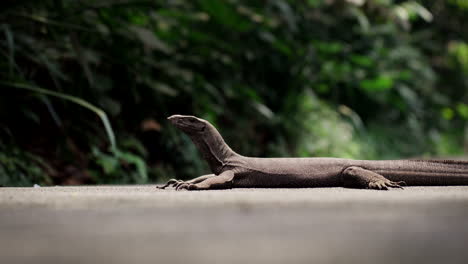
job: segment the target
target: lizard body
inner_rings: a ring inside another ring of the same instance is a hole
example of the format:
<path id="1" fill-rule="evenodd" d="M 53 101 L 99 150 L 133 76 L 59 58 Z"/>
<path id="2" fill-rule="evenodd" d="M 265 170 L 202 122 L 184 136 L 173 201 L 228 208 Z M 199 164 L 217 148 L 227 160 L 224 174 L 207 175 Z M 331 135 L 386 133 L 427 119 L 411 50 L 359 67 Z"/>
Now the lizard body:
<path id="1" fill-rule="evenodd" d="M 171 180 L 165 185 L 159 188 L 163 189 L 172 185 L 178 190 L 186 189 L 191 190 L 240 188 L 299 188 L 322 187 L 345 187 L 378 189 L 399 188 L 401 184 L 410 185 L 468 185 L 468 162 L 464 161 L 444 160 L 358 160 L 334 158 L 258 158 L 242 156 L 233 151 L 225 142 L 215 127 L 205 120 L 191 116 L 174 115 L 168 118 L 173 124 L 189 136 L 208 163 L 213 174 L 202 176 L 189 181 Z"/>

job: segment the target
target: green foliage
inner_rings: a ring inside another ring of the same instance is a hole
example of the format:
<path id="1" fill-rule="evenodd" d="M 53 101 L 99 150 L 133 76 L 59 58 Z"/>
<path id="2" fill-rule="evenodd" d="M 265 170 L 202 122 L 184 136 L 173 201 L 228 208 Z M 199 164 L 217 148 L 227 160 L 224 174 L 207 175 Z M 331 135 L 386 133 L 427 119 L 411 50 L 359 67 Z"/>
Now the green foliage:
<path id="1" fill-rule="evenodd" d="M 15 147 L 7 147 L 0 144 L 0 186 L 27 186 L 32 187 L 34 184 L 43 185 L 53 184 L 51 180 L 47 175 L 43 167 L 47 166 L 41 158 L 33 154 L 21 150 Z"/>
<path id="2" fill-rule="evenodd" d="M 281 0 L 258 3 L 246 0 L 144 1 L 45 0 L 41 1 L 9 1 L 0 12 L 0 84 L 3 94 L 0 98 L 0 140 L 12 143 L 0 153 L 8 158 L 13 148 L 41 157 L 42 163 L 56 171 L 51 178 L 54 184 L 66 184 L 73 177 L 65 172 L 70 167 L 79 172 L 72 183 L 145 183 L 172 177 L 186 178 L 205 173 L 207 169 L 190 140 L 168 124 L 166 117 L 172 114 L 192 114 L 205 118 L 219 127 L 229 144 L 241 154 L 265 156 L 337 156 L 353 158 L 399 158 L 403 157 L 459 154 L 467 144 L 468 98 L 468 16 L 464 1 L 392 1 L 365 1 Z M 0 172 L 0 177 L 11 180 L 9 184 L 31 184 L 16 179 L 12 170 Z M 21 155 L 16 158 L 26 164 L 38 164 L 31 156 Z M 25 167 L 14 166 L 30 179 L 37 179 L 35 172 L 28 173 Z M 57 96 L 66 100 L 56 100 L 49 96 Z"/>
<path id="3" fill-rule="evenodd" d="M 23 89 L 31 91 L 37 93 L 45 94 L 51 96 L 57 97 L 74 103 L 90 110 L 94 112 L 100 118 L 102 122 L 108 137 L 110 145 L 112 150 L 116 150 L 116 145 L 114 132 L 109 121 L 107 116 L 105 112 L 82 99 L 72 96 L 65 94 L 44 89 L 37 87 L 31 86 L 26 84 L 16 83 L 0 82 L 1 84 L 19 89 Z"/>
<path id="4" fill-rule="evenodd" d="M 289 135 L 295 135 L 290 138 L 285 138 L 280 142 L 289 144 L 295 151 L 292 153 L 276 153 L 282 156 L 294 155 L 308 157 L 312 152 L 314 156 L 339 156 L 345 158 L 365 158 L 369 156 L 365 151 L 365 147 L 357 136 L 362 128 L 362 124 L 360 118 L 350 109 L 343 105 L 339 106 L 337 111 L 319 99 L 309 90 L 300 96 L 299 107 L 298 111 L 293 118 L 289 120 L 288 125 Z M 303 128 L 298 131 L 297 126 Z M 294 142 L 290 139 L 296 139 Z"/>
<path id="5" fill-rule="evenodd" d="M 96 148 L 93 148 L 91 154 L 91 158 L 97 169 L 93 169 L 93 165 L 90 166 L 90 170 L 91 176 L 96 183 L 147 183 L 148 179 L 148 175 L 146 165 L 142 157 L 127 151 L 116 150 L 111 153 L 105 153 Z"/>
<path id="6" fill-rule="evenodd" d="M 452 58 L 454 64 L 459 64 L 455 66 L 457 66 L 463 70 L 467 75 L 468 73 L 468 44 L 463 42 L 451 42 L 453 43 L 449 43 L 449 52 Z"/>

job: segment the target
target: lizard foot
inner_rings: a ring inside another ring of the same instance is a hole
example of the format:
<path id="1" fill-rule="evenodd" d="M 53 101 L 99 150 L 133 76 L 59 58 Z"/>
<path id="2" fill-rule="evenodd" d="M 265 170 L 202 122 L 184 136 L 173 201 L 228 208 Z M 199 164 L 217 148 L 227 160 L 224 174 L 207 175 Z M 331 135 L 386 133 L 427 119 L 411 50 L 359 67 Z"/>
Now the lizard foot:
<path id="1" fill-rule="evenodd" d="M 387 190 L 390 188 L 400 188 L 402 189 L 401 185 L 406 185 L 406 183 L 402 181 L 397 182 L 391 181 L 386 178 L 382 175 L 370 170 L 365 169 L 361 167 L 352 166 L 345 169 L 342 174 L 343 176 L 343 183 L 345 187 L 351 187 L 372 189 L 379 190 Z"/>
<path id="2" fill-rule="evenodd" d="M 381 190 L 387 190 L 390 188 L 398 188 L 403 189 L 402 185 L 406 186 L 406 184 L 404 181 L 394 182 L 387 179 L 378 179 L 380 180 L 370 182 L 368 185 L 369 190 L 370 189 Z"/>
<path id="3" fill-rule="evenodd" d="M 184 190 L 196 190 L 197 188 L 198 187 L 194 184 L 189 183 L 185 182 L 183 182 L 176 185 L 175 190 L 179 191 Z"/>
<path id="4" fill-rule="evenodd" d="M 165 185 L 161 186 L 156 186 L 156 188 L 160 189 L 164 189 L 168 187 L 174 187 L 179 184 L 182 183 L 184 183 L 184 181 L 175 179 L 172 179 L 168 181 Z"/>

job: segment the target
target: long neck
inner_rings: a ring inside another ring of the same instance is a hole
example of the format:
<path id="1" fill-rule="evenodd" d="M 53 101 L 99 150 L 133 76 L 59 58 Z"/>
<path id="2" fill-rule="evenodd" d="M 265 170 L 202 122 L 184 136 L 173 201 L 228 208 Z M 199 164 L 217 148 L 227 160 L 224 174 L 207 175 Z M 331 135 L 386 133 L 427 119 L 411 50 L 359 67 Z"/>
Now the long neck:
<path id="1" fill-rule="evenodd" d="M 203 157 L 208 163 L 213 173 L 218 174 L 220 173 L 227 160 L 228 159 L 239 155 L 232 150 L 226 143 L 218 131 L 213 126 L 208 124 L 205 130 L 202 134 L 190 135 L 192 140 L 198 149 L 201 153 Z"/>

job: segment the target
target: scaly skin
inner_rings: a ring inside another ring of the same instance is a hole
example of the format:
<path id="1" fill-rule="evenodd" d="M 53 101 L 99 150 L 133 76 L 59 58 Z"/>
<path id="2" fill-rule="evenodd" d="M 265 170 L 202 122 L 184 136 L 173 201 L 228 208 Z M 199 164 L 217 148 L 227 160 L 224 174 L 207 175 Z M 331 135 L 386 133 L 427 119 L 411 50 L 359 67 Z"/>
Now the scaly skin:
<path id="1" fill-rule="evenodd" d="M 468 185 L 468 162 L 464 161 L 442 160 L 357 160 L 333 158 L 262 158 L 244 157 L 234 152 L 225 142 L 215 127 L 205 120 L 191 116 L 174 115 L 168 118 L 173 124 L 187 134 L 192 140 L 208 163 L 213 174 L 201 176 L 190 181 L 171 180 L 165 185 L 158 188 L 164 189 L 169 186 L 173 186 L 178 190 L 196 190 L 242 188 L 299 188 L 322 187 L 338 187 L 367 188 L 385 190 L 389 188 L 401 188 L 401 185 Z"/>

